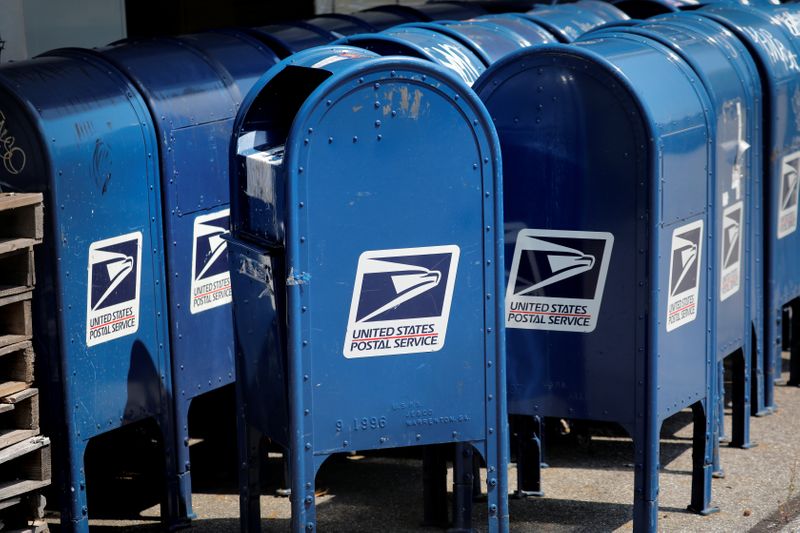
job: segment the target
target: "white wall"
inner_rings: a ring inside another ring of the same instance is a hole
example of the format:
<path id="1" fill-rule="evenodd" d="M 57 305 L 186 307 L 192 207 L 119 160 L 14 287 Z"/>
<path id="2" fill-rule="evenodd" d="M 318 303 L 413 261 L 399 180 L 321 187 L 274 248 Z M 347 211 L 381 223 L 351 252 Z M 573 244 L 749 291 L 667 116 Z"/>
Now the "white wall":
<path id="1" fill-rule="evenodd" d="M 67 46 L 92 47 L 101 46 L 126 36 L 124 0 L 0 0 L 0 38 L 7 41 L 5 49 L 0 57 L 3 62 L 13 59 L 21 59 L 39 54 L 55 48 Z"/>

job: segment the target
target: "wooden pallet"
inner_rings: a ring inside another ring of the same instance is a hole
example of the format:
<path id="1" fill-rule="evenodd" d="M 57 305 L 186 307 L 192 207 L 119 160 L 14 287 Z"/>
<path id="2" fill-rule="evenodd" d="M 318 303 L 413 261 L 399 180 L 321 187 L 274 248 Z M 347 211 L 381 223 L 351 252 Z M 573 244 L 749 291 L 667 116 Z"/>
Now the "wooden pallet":
<path id="1" fill-rule="evenodd" d="M 7 481 L 0 483 L 0 522 L 3 531 L 29 532 L 31 533 L 48 531 L 46 522 L 42 521 L 46 500 L 41 492 L 51 481 L 50 446 L 49 438 L 36 436 L 25 440 L 0 451 L 0 479 Z"/>
<path id="2" fill-rule="evenodd" d="M 0 450 L 0 491 L 0 502 L 39 490 L 51 483 L 50 440 L 46 437 L 36 436 Z"/>
<path id="3" fill-rule="evenodd" d="M 32 336 L 32 320 L 31 301 L 32 293 L 29 291 L 23 293 L 5 297 L 0 299 L 0 348 L 2 348 L 25 341 L 30 340 Z"/>
<path id="4" fill-rule="evenodd" d="M 33 290 L 35 283 L 35 274 L 33 248 L 29 247 L 0 255 L 0 298 L 3 298 Z"/>
<path id="5" fill-rule="evenodd" d="M 39 404 L 38 388 L 28 388 L 0 399 L 0 454 L 2 454 L 5 448 L 39 435 L 40 431 Z M 4 478 L 0 477 L 0 482 Z"/>
<path id="6" fill-rule="evenodd" d="M 0 348 L 0 398 L 23 391 L 32 385 L 34 378 L 34 354 L 31 341 L 24 341 Z M 2 413 L 2 405 L 0 405 L 0 413 Z"/>
<path id="7" fill-rule="evenodd" d="M 0 193 L 0 254 L 26 249 L 41 242 L 43 237 L 44 222 L 42 201 L 44 196 L 40 193 Z"/>

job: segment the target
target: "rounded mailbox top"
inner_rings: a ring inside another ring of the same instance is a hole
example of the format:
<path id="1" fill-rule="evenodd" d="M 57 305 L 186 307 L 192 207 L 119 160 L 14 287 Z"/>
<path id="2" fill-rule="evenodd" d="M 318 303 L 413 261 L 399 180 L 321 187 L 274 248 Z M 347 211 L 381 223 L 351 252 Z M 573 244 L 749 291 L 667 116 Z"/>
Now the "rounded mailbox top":
<path id="1" fill-rule="evenodd" d="M 470 86 L 484 71 L 487 65 L 474 51 L 453 36 L 453 31 L 437 24 L 414 23 L 393 28 L 377 34 L 363 34 L 350 37 L 338 42 L 363 48 L 381 55 L 403 55 L 427 60 L 447 68 L 455 73 Z"/>
<path id="2" fill-rule="evenodd" d="M 599 9 L 595 3 L 587 3 L 580 2 L 573 4 L 558 4 L 550 6 L 540 6 L 524 14 L 524 16 L 548 30 L 561 42 L 570 43 L 579 38 L 582 34 L 607 23 L 619 20 L 625 20 L 629 17 L 622 11 L 610 6 Z"/>
<path id="3" fill-rule="evenodd" d="M 263 160 L 269 156 L 269 176 L 281 176 L 289 187 L 296 181 L 304 183 L 350 178 L 342 165 L 350 165 L 352 172 L 367 180 L 365 173 L 401 180 L 394 185 L 400 188 L 404 174 L 416 181 L 423 175 L 434 181 L 442 171 L 458 182 L 458 174 L 450 167 L 464 165 L 463 172 L 481 172 L 494 197 L 494 182 L 499 180 L 499 150 L 493 126 L 477 96 L 452 72 L 430 62 L 408 57 L 381 57 L 369 51 L 349 46 L 336 46 L 310 49 L 281 62 L 260 79 L 244 101 L 235 123 L 233 153 L 240 155 L 231 160 L 231 192 L 233 231 L 237 232 L 237 214 L 256 201 L 282 205 L 272 194 L 255 198 L 247 191 L 284 189 L 280 187 L 254 187 L 251 182 L 254 157 Z M 268 228 L 261 232 L 269 242 L 282 233 Z"/>
<path id="4" fill-rule="evenodd" d="M 532 42 L 514 29 L 510 29 L 505 25 L 499 24 L 491 20 L 481 19 L 458 22 L 443 22 L 442 25 L 456 33 L 465 44 L 469 45 L 489 65 L 511 52 L 536 44 L 547 41 L 543 40 L 536 43 Z"/>

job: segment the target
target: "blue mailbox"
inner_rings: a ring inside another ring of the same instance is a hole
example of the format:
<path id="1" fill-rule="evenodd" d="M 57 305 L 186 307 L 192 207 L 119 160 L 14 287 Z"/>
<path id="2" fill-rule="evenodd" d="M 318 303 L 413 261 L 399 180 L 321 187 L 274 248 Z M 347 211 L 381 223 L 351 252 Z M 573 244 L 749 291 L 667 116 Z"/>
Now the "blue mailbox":
<path id="1" fill-rule="evenodd" d="M 584 33 L 608 23 L 626 20 L 629 18 L 624 12 L 609 4 L 595 0 L 582 0 L 569 4 L 541 5 L 522 16 L 536 23 L 551 33 L 562 43 L 571 43 Z"/>
<path id="2" fill-rule="evenodd" d="M 162 429 L 166 477 L 170 486 L 162 502 L 162 519 L 173 525 L 180 517 L 171 424 L 172 379 L 169 358 L 170 343 L 166 309 L 166 295 L 156 130 L 144 100 L 126 77 L 92 55 L 79 58 L 46 57 L 0 67 L 0 114 L 5 154 L 0 176 L 4 189 L 44 192 L 46 207 L 45 244 L 37 250 L 37 293 L 34 303 L 35 345 L 42 393 L 49 408 L 43 411 L 50 420 L 49 436 L 54 440 L 57 486 L 62 496 L 62 525 L 68 531 L 89 531 L 84 456 L 89 439 L 129 424 L 155 418 Z"/>
<path id="3" fill-rule="evenodd" d="M 381 55 L 401 55 L 424 59 L 445 67 L 456 73 L 467 85 L 472 85 L 485 70 L 487 65 L 476 52 L 451 36 L 452 32 L 442 31 L 439 27 L 433 28 L 412 24 L 408 24 L 373 34 L 356 35 L 340 40 L 337 44 L 359 47 Z"/>
<path id="4" fill-rule="evenodd" d="M 130 78 L 146 101 L 156 126 L 162 191 L 164 235 L 170 326 L 170 360 L 172 365 L 174 422 L 180 497 L 186 516 L 192 517 L 188 413 L 193 398 L 235 382 L 233 337 L 230 319 L 231 286 L 224 237 L 229 225 L 228 152 L 234 117 L 244 96 L 260 76 L 278 61 L 276 54 L 248 35 L 236 32 L 210 33 L 174 38 L 133 41 L 103 50 L 102 57 Z M 71 55 L 95 54 L 87 51 L 70 50 Z"/>
<path id="5" fill-rule="evenodd" d="M 659 435 L 663 420 L 691 405 L 694 422 L 691 510 L 710 513 L 715 358 L 711 354 L 709 295 L 714 281 L 708 262 L 709 246 L 708 188 L 713 130 L 710 101 L 696 73 L 669 49 L 649 39 L 622 33 L 607 35 L 573 45 L 543 45 L 512 54 L 492 66 L 474 85 L 498 129 L 503 154 L 507 285 L 505 308 L 507 332 L 509 413 L 519 428 L 519 492 L 540 492 L 540 448 L 538 423 L 543 416 L 617 422 L 633 437 L 635 458 L 634 531 L 656 531 L 658 501 Z"/>
<path id="6" fill-rule="evenodd" d="M 292 484 L 292 530 L 315 530 L 314 479 L 318 468 L 331 453 L 455 443 L 454 523 L 457 528 L 469 528 L 472 484 L 472 447 L 487 461 L 488 531 L 507 531 L 505 375 L 502 308 L 503 271 L 497 267 L 502 258 L 502 201 L 498 143 L 490 119 L 475 95 L 453 73 L 414 58 L 383 58 L 353 47 L 322 47 L 299 53 L 268 72 L 248 95 L 237 118 L 233 143 L 239 155 L 231 162 L 232 234 L 228 247 L 232 269 L 239 397 L 242 403 L 242 513 L 244 530 L 259 529 L 258 443 L 262 434 L 288 449 Z"/>
<path id="7" fill-rule="evenodd" d="M 800 93 L 800 69 L 796 39 L 777 13 L 778 7 L 765 10 L 730 4 L 714 4 L 695 12 L 700 15 L 710 18 L 724 25 L 744 43 L 762 74 L 763 110 L 763 161 L 762 194 L 764 209 L 763 245 L 764 271 L 763 287 L 764 331 L 758 333 L 761 356 L 757 358 L 753 408 L 756 414 L 766 414 L 775 408 L 774 391 L 774 380 L 780 378 L 782 309 L 789 305 L 796 306 L 800 292 L 800 264 L 797 260 L 797 251 L 800 246 L 800 234 L 797 230 L 797 173 L 793 169 L 800 164 L 800 137 L 797 124 L 800 116 L 800 101 L 794 95 Z M 800 346 L 793 346 L 792 361 L 800 361 Z M 800 377 L 795 373 L 794 381 Z"/>
<path id="8" fill-rule="evenodd" d="M 675 15 L 663 15 L 640 24 L 622 29 L 599 30 L 583 37 L 588 38 L 612 31 L 624 31 L 652 39 L 670 48 L 687 62 L 702 81 L 709 95 L 716 120 L 713 144 L 715 152 L 710 193 L 712 207 L 710 227 L 713 253 L 708 257 L 716 276 L 711 288 L 712 338 L 718 363 L 717 384 L 717 411 L 718 433 L 724 434 L 724 360 L 730 356 L 733 380 L 732 399 L 733 408 L 731 446 L 750 448 L 749 420 L 750 416 L 751 366 L 753 355 L 753 339 L 763 326 L 761 299 L 762 261 L 760 251 L 762 239 L 761 156 L 761 87 L 757 68 L 744 45 L 725 27 L 707 18 L 689 12 Z M 715 470 L 721 475 L 717 452 L 715 454 Z"/>

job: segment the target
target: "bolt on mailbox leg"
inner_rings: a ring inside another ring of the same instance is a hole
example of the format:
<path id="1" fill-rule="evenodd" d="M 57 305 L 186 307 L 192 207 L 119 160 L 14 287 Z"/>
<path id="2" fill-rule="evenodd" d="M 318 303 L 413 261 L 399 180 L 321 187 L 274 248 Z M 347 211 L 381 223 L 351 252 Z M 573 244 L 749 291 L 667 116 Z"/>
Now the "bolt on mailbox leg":
<path id="1" fill-rule="evenodd" d="M 539 497 L 544 496 L 541 485 L 541 470 L 543 459 L 543 452 L 541 439 L 543 428 L 542 418 L 538 416 L 531 417 L 527 416 L 515 417 L 517 429 L 515 436 L 517 440 L 517 479 L 518 485 L 515 496 L 522 497 L 535 496 Z"/>
<path id="2" fill-rule="evenodd" d="M 423 447 L 423 525 L 433 527 L 446 527 L 448 523 L 447 500 L 447 463 L 446 453 L 448 446 L 444 445 L 429 445 Z"/>
<path id="3" fill-rule="evenodd" d="M 691 502 L 688 509 L 693 512 L 703 515 L 711 514 L 720 510 L 711 505 L 712 466 L 714 424 L 712 418 L 709 414 L 709 400 L 705 400 L 692 405 L 693 419 L 692 476 Z"/>
<path id="4" fill-rule="evenodd" d="M 453 524 L 449 531 L 451 533 L 470 533 L 472 529 L 471 519 L 472 511 L 472 494 L 474 451 L 470 443 L 456 443 L 455 448 L 455 454 L 453 466 Z"/>
<path id="5" fill-rule="evenodd" d="M 730 446 L 746 449 L 752 448 L 753 444 L 750 439 L 750 426 L 749 422 L 750 410 L 750 376 L 746 369 L 746 361 L 750 356 L 747 352 L 754 349 L 751 345 L 747 350 L 740 350 L 732 356 L 732 373 L 733 377 L 732 398 L 732 425 Z"/>
<path id="6" fill-rule="evenodd" d="M 794 386 L 800 386 L 800 299 L 795 299 L 790 306 L 790 312 L 791 316 L 788 327 L 790 334 L 789 344 L 790 358 L 790 376 L 787 385 Z"/>

